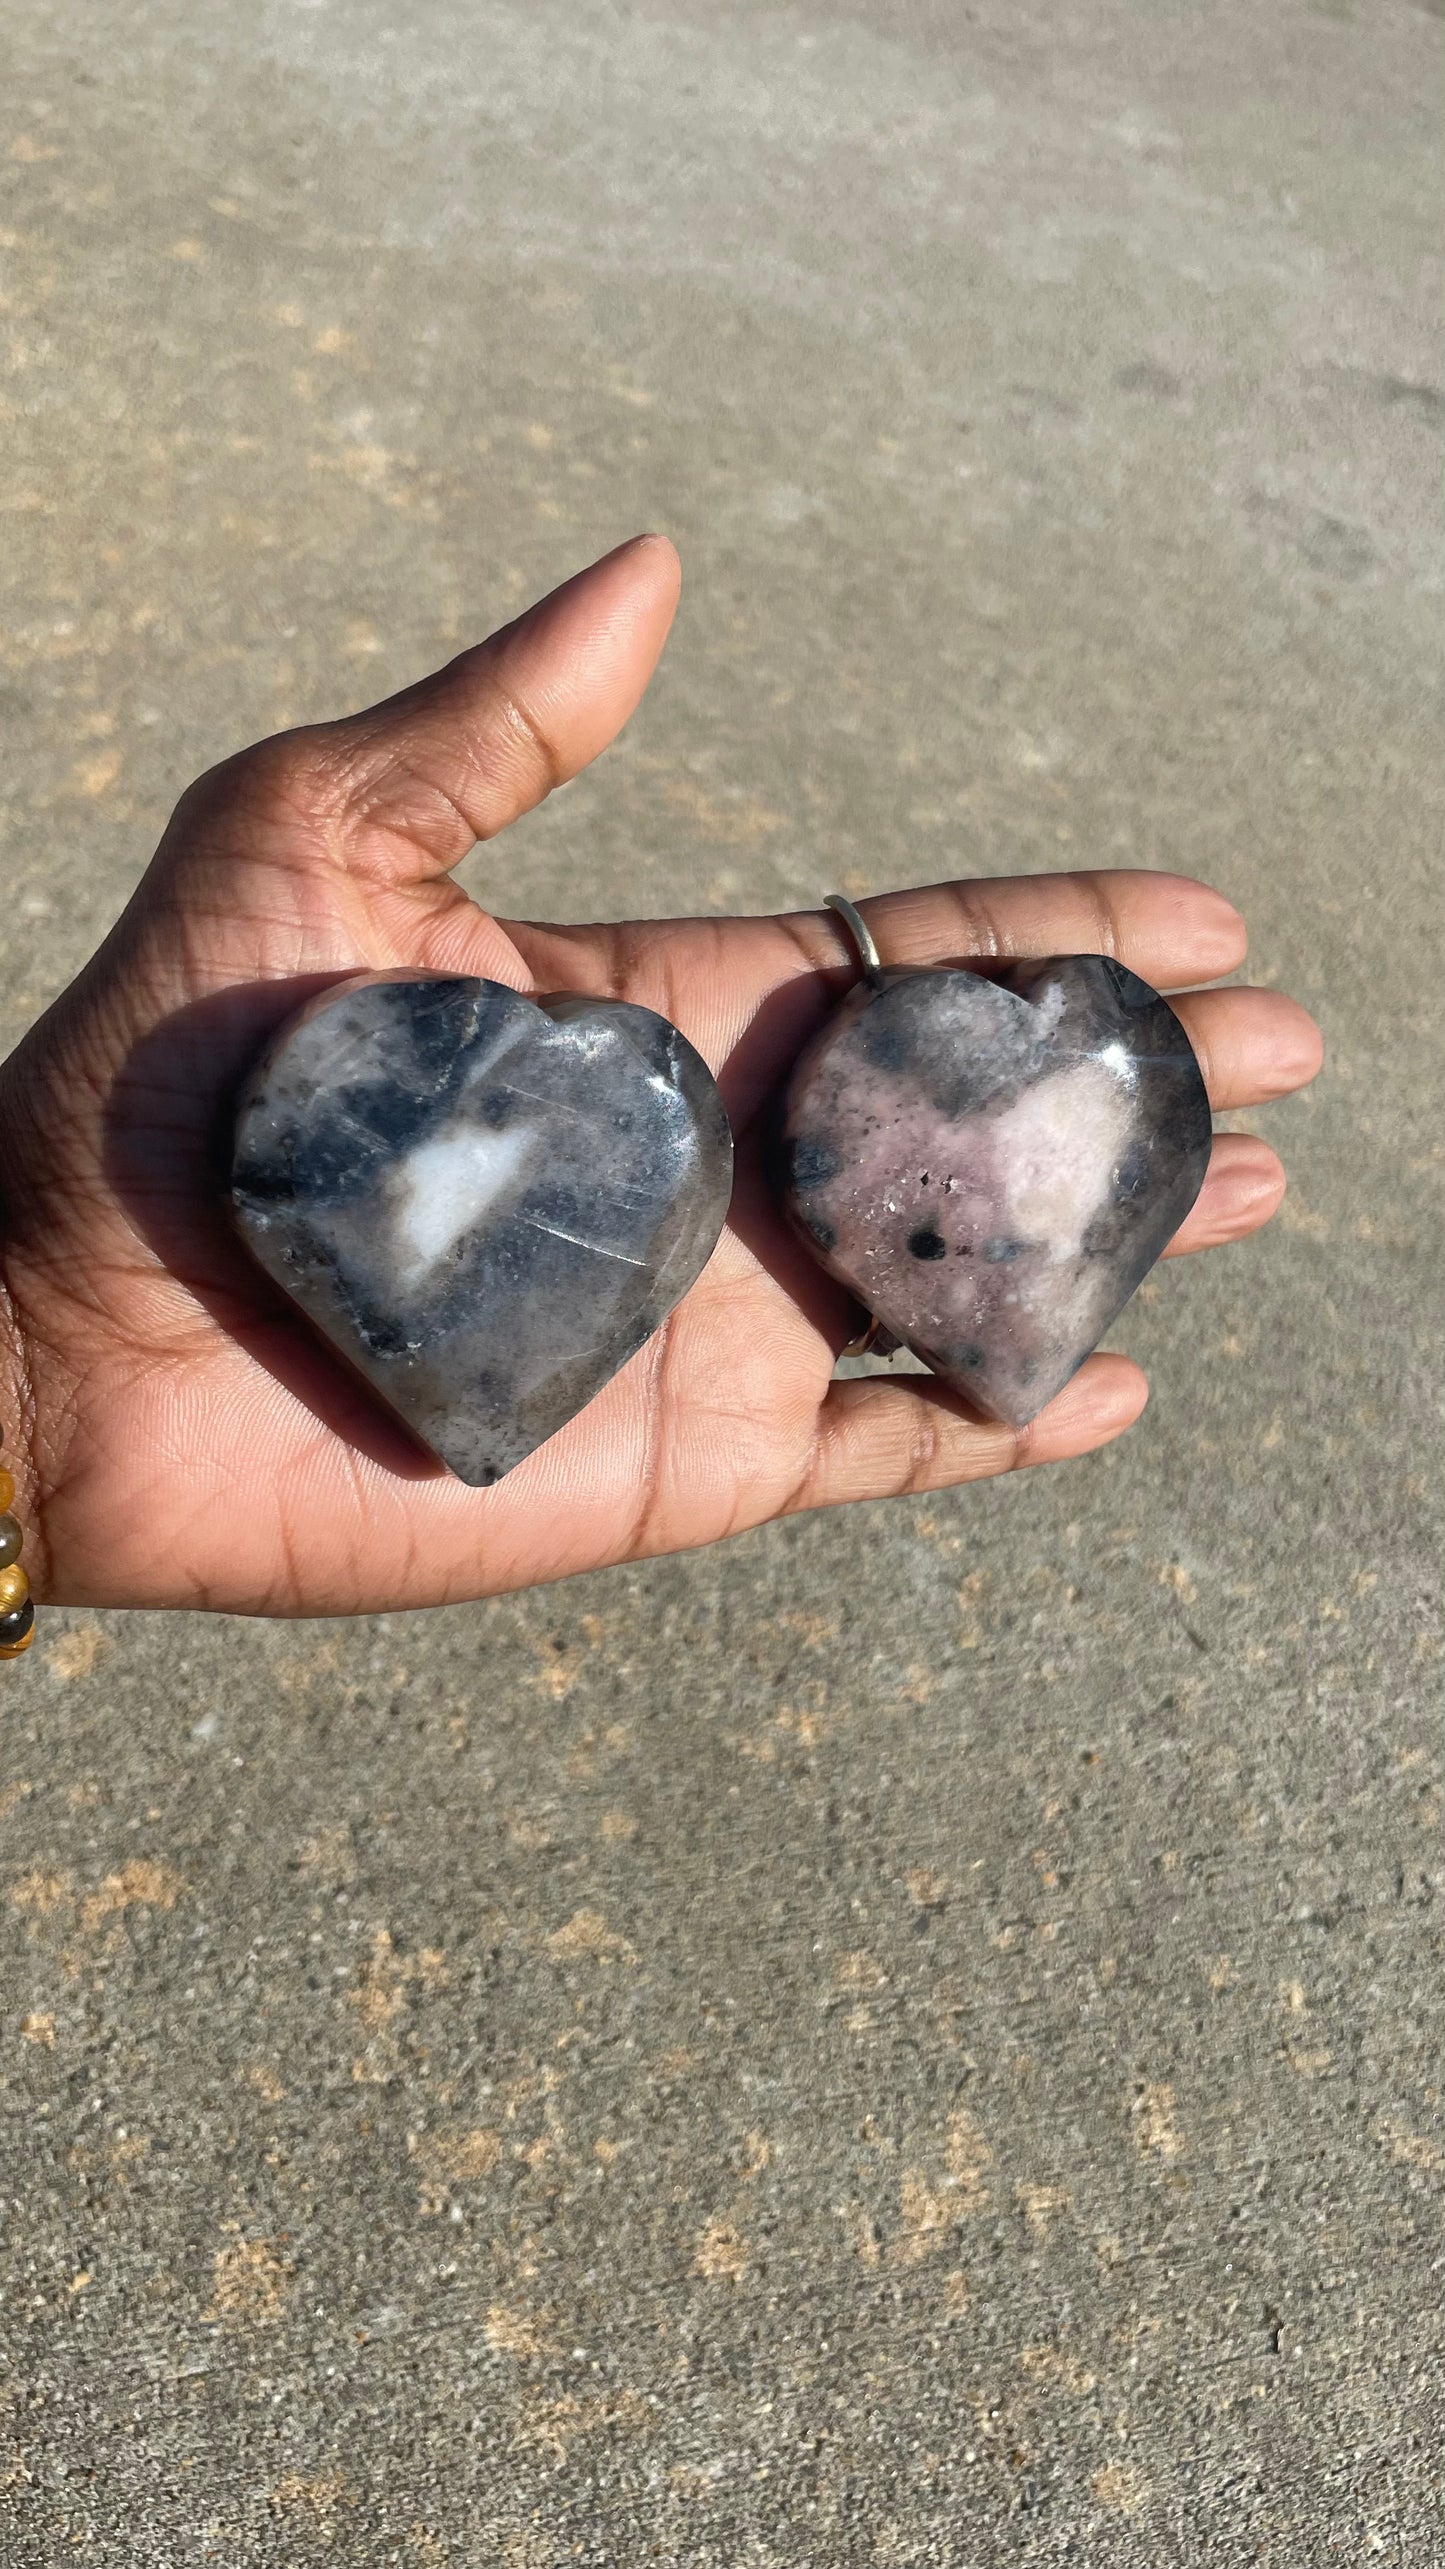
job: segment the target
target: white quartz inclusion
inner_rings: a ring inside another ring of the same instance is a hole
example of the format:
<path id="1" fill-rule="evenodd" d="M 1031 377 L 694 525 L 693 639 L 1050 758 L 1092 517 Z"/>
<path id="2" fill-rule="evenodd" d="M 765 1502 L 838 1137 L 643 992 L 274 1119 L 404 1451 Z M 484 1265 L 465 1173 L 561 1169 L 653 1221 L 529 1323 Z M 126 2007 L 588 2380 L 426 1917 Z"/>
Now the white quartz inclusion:
<path id="1" fill-rule="evenodd" d="M 457 1242 L 518 1180 L 538 1141 L 535 1132 L 520 1128 L 494 1132 L 460 1121 L 416 1146 L 400 1163 L 395 1174 L 394 1240 L 399 1264 L 398 1281 L 405 1290 L 417 1286 L 445 1258 Z"/>
<path id="2" fill-rule="evenodd" d="M 1072 1267 L 1080 1260 L 1090 1223 L 1109 1203 L 1117 1167 L 1129 1137 L 1133 1108 L 1128 1090 L 1097 1063 L 1084 1062 L 1027 1087 L 1011 1107 L 990 1119 L 989 1137 L 999 1198 L 997 1225 L 1043 1251 L 1050 1265 Z"/>

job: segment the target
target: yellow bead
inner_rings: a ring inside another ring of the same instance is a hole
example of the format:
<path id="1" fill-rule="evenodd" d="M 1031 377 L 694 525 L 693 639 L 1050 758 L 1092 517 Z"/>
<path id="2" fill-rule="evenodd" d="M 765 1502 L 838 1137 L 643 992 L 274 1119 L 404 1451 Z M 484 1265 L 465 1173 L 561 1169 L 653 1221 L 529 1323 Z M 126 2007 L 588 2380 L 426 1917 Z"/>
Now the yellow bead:
<path id="1" fill-rule="evenodd" d="M 0 1659 L 11 1659 L 21 1655 L 30 1648 L 35 1638 L 36 1627 L 32 1624 L 21 1639 L 11 1644 L 0 1644 Z"/>
<path id="2" fill-rule="evenodd" d="M 15 1494 L 15 1484 L 13 1474 L 0 1467 L 0 1513 L 5 1513 L 11 1508 Z"/>
<path id="3" fill-rule="evenodd" d="M 18 1563 L 0 1570 L 0 1615 L 13 1612 L 23 1605 L 30 1594 L 29 1581 L 23 1568 Z"/>

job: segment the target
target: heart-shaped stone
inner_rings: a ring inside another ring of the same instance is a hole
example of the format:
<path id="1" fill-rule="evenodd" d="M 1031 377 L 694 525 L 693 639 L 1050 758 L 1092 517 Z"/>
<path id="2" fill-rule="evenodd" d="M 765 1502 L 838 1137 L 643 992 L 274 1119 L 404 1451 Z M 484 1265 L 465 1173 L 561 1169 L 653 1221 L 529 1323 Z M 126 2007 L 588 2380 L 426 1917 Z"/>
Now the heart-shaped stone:
<path id="1" fill-rule="evenodd" d="M 984 1414 L 1015 1426 L 1028 1422 L 1071 1378 L 1155 1262 L 1195 1201 L 1208 1166 L 1212 1121 L 1202 1077 L 1182 1024 L 1157 991 L 1108 957 L 1081 954 L 1016 966 L 997 979 L 961 969 L 890 970 L 854 990 L 801 1058 L 788 1089 L 784 1130 L 788 1208 L 820 1261 L 894 1335 Z"/>
<path id="2" fill-rule="evenodd" d="M 281 1030 L 251 1076 L 239 1106 L 230 1193 L 241 1233 L 263 1267 L 425 1443 L 466 1483 L 489 1486 L 570 1420 L 642 1346 L 700 1273 L 720 1233 L 731 1191 L 731 1136 L 721 1100 L 705 1063 L 672 1024 L 641 1006 L 566 996 L 534 1001 L 494 981 L 393 972 L 369 975 L 327 992 Z"/>

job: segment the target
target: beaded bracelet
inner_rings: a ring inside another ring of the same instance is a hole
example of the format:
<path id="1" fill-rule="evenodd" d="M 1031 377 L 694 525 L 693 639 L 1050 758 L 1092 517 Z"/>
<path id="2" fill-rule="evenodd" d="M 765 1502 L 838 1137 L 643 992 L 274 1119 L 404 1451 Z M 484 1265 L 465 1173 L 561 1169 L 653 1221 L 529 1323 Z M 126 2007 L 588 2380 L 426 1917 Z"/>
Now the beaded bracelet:
<path id="1" fill-rule="evenodd" d="M 23 1543 L 23 1529 L 9 1511 L 15 1495 L 15 1482 L 12 1473 L 0 1466 L 0 1659 L 16 1658 L 29 1648 L 34 1636 L 35 1610 L 30 1594 L 28 1578 L 18 1559 Z"/>

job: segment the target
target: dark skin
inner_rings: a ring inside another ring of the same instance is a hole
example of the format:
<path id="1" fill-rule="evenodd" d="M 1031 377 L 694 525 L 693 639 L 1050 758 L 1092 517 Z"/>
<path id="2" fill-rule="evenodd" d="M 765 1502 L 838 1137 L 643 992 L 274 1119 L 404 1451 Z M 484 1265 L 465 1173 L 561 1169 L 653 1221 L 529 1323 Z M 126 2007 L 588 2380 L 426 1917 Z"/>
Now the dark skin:
<path id="1" fill-rule="evenodd" d="M 185 795 L 134 898 L 98 954 L 0 1071 L 0 1399 L 36 1593 L 63 1602 L 318 1615 L 441 1604 L 709 1542 L 802 1508 L 930 1490 L 1084 1454 L 1128 1429 L 1148 1396 L 1142 1373 L 1125 1357 L 1099 1354 L 1026 1430 L 984 1423 L 931 1378 L 831 1379 L 859 1313 L 799 1252 L 772 1207 L 759 1168 L 759 1112 L 805 1038 L 857 974 L 828 914 L 559 927 L 493 919 L 456 886 L 448 870 L 600 754 L 638 704 L 677 605 L 679 564 L 663 538 L 623 546 L 437 675 L 364 714 L 265 741 L 209 774 Z M 683 1029 L 717 1074 L 739 1144 L 734 1211 L 710 1266 L 665 1327 L 580 1417 L 491 1491 L 471 1491 L 417 1453 L 248 1263 L 220 1212 L 217 1151 L 230 1096 L 262 1040 L 307 991 L 361 968 L 400 966 L 489 976 L 526 991 L 614 994 L 656 1009 Z M 1201 988 L 1243 961 L 1244 925 L 1219 894 L 1179 877 L 1119 871 L 928 886 L 862 904 L 887 960 L 936 964 L 1104 950 L 1176 997 L 1216 1109 L 1243 1107 L 1299 1089 L 1320 1066 L 1320 1037 L 1302 1008 L 1270 990 Z M 1205 1250 L 1255 1231 L 1277 1209 L 1285 1180 L 1268 1145 L 1236 1133 L 1217 1137 L 1207 1184 L 1169 1254 Z"/>

